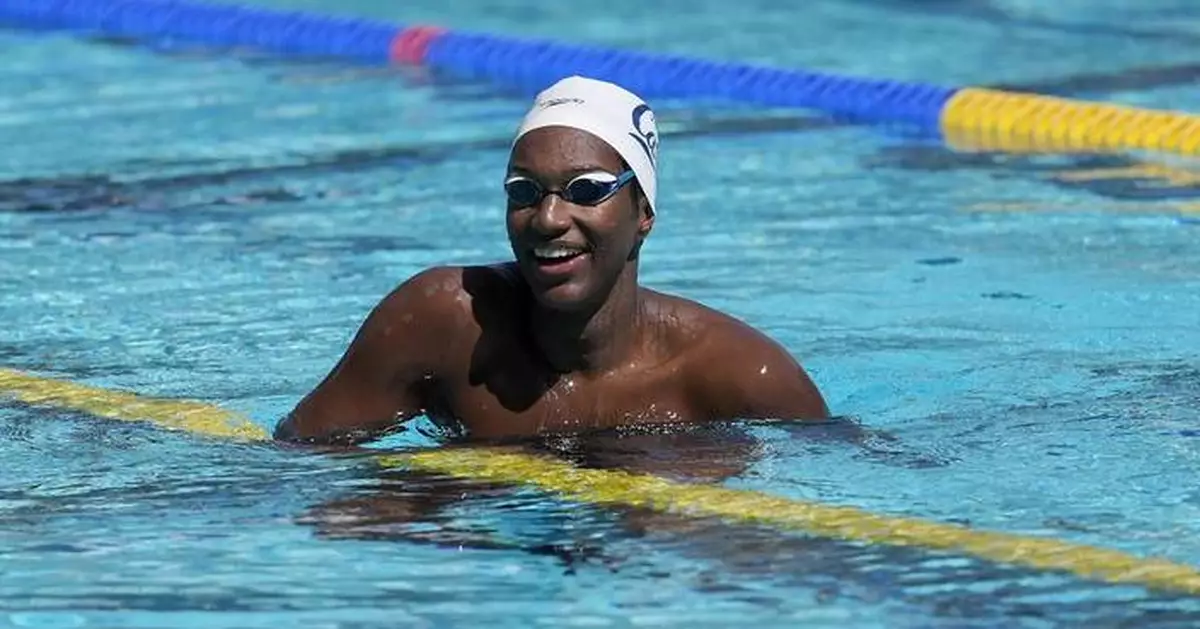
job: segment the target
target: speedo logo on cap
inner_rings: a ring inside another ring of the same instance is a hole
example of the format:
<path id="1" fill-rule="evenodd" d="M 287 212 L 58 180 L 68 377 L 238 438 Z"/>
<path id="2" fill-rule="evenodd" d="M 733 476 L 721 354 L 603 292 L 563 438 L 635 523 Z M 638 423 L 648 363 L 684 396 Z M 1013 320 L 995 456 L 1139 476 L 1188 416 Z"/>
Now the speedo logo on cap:
<path id="1" fill-rule="evenodd" d="M 655 116 L 649 106 L 644 103 L 632 110 L 632 125 L 635 131 L 628 134 L 642 147 L 652 167 L 657 168 L 656 162 L 658 145 Z"/>
<path id="2" fill-rule="evenodd" d="M 561 98 L 555 98 L 542 101 L 538 103 L 539 109 L 546 109 L 552 107 L 569 103 L 573 103 L 582 105 L 586 102 L 582 99 L 573 97 L 563 97 Z"/>

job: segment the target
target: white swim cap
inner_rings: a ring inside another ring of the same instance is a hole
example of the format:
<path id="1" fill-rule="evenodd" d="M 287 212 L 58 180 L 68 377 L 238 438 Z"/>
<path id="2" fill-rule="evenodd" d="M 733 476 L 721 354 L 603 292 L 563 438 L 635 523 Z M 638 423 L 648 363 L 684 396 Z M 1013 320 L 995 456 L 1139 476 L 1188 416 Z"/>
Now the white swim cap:
<path id="1" fill-rule="evenodd" d="M 644 101 L 634 94 L 615 84 L 579 76 L 571 76 L 560 81 L 538 94 L 532 107 L 523 120 L 513 143 L 532 130 L 549 126 L 566 126 L 593 134 L 611 146 L 631 168 L 652 209 L 656 211 L 656 178 L 658 138 L 654 113 Z"/>

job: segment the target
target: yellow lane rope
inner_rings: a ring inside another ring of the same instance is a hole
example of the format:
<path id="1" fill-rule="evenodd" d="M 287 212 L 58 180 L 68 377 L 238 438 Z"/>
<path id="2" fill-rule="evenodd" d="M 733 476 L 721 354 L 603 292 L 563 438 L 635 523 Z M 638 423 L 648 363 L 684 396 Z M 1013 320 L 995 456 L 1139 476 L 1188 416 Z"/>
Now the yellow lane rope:
<path id="1" fill-rule="evenodd" d="M 378 460 L 386 467 L 402 467 L 478 480 L 531 486 L 566 499 L 600 505 L 640 507 L 684 516 L 713 517 L 732 522 L 755 523 L 845 541 L 946 551 L 1022 567 L 1065 572 L 1085 579 L 1200 595 L 1200 570 L 1164 559 L 1144 558 L 1119 551 L 1046 538 L 976 530 L 952 524 L 876 514 L 852 507 L 834 506 L 724 487 L 678 483 L 650 475 L 579 468 L 555 459 L 490 448 L 443 448 L 410 453 L 381 455 Z M 86 413 L 117 420 L 142 422 L 201 435 L 238 439 L 267 440 L 267 431 L 250 420 L 226 409 L 194 401 L 150 398 L 0 368 L 0 397 L 7 396 L 28 404 Z"/>
<path id="2" fill-rule="evenodd" d="M 1092 152 L 1104 153 L 1131 150 L 1153 151 L 1194 157 L 1200 155 L 1200 116 L 1179 112 L 1156 110 L 1030 94 L 975 88 L 965 88 L 958 91 L 942 109 L 940 124 L 947 144 L 953 148 L 971 151 L 987 151 L 1057 153 Z"/>
<path id="3" fill-rule="evenodd" d="M 201 435 L 244 440 L 260 440 L 270 437 L 265 430 L 248 419 L 212 405 L 193 401 L 144 397 L 131 393 L 103 389 L 62 380 L 42 377 L 0 367 L 0 394 L 30 405 L 46 406 L 81 412 L 109 419 L 138 422 L 150 422 L 165 428 L 185 431 Z"/>

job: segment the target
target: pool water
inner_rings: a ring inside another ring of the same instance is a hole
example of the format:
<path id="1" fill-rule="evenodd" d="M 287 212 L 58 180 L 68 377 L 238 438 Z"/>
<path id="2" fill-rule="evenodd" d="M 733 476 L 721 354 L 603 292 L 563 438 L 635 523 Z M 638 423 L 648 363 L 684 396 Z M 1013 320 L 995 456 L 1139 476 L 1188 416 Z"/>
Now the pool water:
<path id="1" fill-rule="evenodd" d="M 663 131 L 660 216 L 643 254 L 643 282 L 724 309 L 775 336 L 805 364 L 842 420 L 826 426 L 722 426 L 676 434 L 603 438 L 587 446 L 589 464 L 647 470 L 678 478 L 1003 531 L 1059 538 L 1200 565 L 1200 333 L 1200 188 L 1191 165 L 1147 156 L 1044 157 L 955 154 L 930 140 L 829 123 L 813 113 L 666 102 L 658 112 Z M 215 402 L 269 427 L 326 374 L 371 306 L 398 282 L 428 265 L 484 262 L 507 258 L 500 185 L 508 142 L 527 101 L 495 86 L 446 82 L 417 72 L 182 51 L 169 54 L 116 43 L 0 30 L 6 63 L 0 73 L 0 365 L 107 387 Z M 1200 623 L 1198 600 L 930 553 L 840 543 L 770 530 L 571 503 L 533 491 L 379 469 L 370 458 L 225 443 L 9 403 L 0 407 L 0 627 L 90 627 L 1193 627 Z M 604 12 L 524 1 L 482 3 L 260 0 L 260 4 L 837 72 L 956 85 L 1030 85 L 1069 96 L 1183 110 L 1200 110 L 1193 63 L 1200 18 L 1189 2 L 949 2 L 822 0 L 794 6 L 772 3 L 607 2 Z M 434 440 L 413 432 L 378 447 L 429 445 Z"/>

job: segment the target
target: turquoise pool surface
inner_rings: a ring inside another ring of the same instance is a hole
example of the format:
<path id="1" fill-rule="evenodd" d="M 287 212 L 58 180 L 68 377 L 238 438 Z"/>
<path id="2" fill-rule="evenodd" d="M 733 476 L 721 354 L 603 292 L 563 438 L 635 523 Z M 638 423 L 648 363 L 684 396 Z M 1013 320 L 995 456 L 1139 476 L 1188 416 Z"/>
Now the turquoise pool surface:
<path id="1" fill-rule="evenodd" d="M 637 469 L 831 504 L 1091 544 L 1200 566 L 1200 178 L 1190 164 L 1148 156 L 1014 156 L 958 154 L 928 140 L 832 123 L 814 113 L 667 102 L 661 106 L 660 215 L 641 262 L 644 283 L 729 311 L 778 338 L 807 366 L 841 420 L 823 426 L 721 426 L 675 434 L 595 437 L 565 453 L 592 465 Z M 240 411 L 269 428 L 326 374 L 371 306 L 397 283 L 427 265 L 506 259 L 501 182 L 508 143 L 527 102 L 496 86 L 445 81 L 419 72 L 187 51 L 170 54 L 121 43 L 0 29 L 0 366 L 151 395 L 200 399 Z M 1200 625 L 1200 599 L 924 552 L 854 545 L 742 525 L 696 522 L 574 503 L 529 490 L 378 469 L 371 458 L 226 443 L 0 401 L 0 627 L 870 627 L 1194 627 Z M 1190 111 L 1200 111 L 1199 12 L 1189 1 L 987 2 L 817 0 L 806 4 L 607 1 L 603 11 L 519 0 L 480 3 L 259 0 L 259 4 L 853 74 L 957 85 L 1031 86 L 1068 96 Z M 437 441 L 414 430 L 378 448 L 424 447 Z"/>

